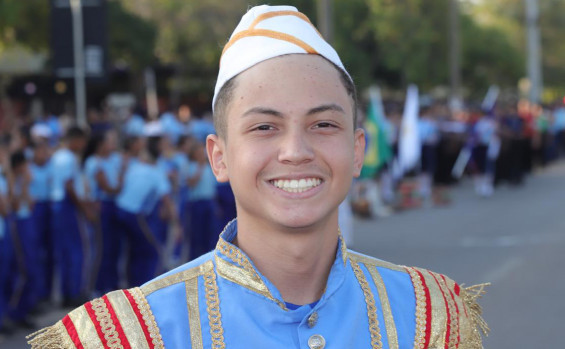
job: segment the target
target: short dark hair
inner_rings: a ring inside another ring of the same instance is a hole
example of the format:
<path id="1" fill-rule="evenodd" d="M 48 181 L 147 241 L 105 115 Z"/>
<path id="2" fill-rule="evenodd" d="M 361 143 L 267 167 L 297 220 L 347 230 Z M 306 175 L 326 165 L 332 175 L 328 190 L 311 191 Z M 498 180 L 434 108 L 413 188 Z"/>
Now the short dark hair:
<path id="1" fill-rule="evenodd" d="M 123 144 L 123 146 L 124 150 L 128 151 L 131 150 L 132 145 L 141 138 L 141 137 L 133 135 L 132 136 L 128 136 L 124 139 Z"/>
<path id="2" fill-rule="evenodd" d="M 20 166 L 26 163 L 27 160 L 23 151 L 17 151 L 10 156 L 10 165 L 12 169 L 15 169 Z"/>
<path id="3" fill-rule="evenodd" d="M 147 139 L 147 151 L 152 160 L 156 160 L 159 158 L 160 154 L 160 142 L 162 138 L 163 137 L 157 136 L 152 136 Z"/>
<path id="4" fill-rule="evenodd" d="M 189 135 L 181 135 L 178 139 L 176 145 L 176 146 L 180 148 L 181 147 L 185 145 L 186 143 L 191 142 L 193 141 L 193 137 Z"/>
<path id="5" fill-rule="evenodd" d="M 65 136 L 67 140 L 68 139 L 86 138 L 87 137 L 87 133 L 85 130 L 78 126 L 71 126 L 67 131 Z"/>
<path id="6" fill-rule="evenodd" d="M 216 132 L 221 138 L 225 138 L 227 131 L 227 120 L 226 115 L 228 107 L 232 100 L 235 89 L 237 85 L 237 80 L 238 74 L 227 81 L 219 91 L 215 101 L 213 119 L 214 125 Z M 358 104 L 356 88 L 352 78 L 341 68 L 332 62 L 321 56 L 323 58 L 333 66 L 338 72 L 340 76 L 340 79 L 347 93 L 353 99 L 353 124 L 355 130 L 357 123 L 357 106 Z"/>

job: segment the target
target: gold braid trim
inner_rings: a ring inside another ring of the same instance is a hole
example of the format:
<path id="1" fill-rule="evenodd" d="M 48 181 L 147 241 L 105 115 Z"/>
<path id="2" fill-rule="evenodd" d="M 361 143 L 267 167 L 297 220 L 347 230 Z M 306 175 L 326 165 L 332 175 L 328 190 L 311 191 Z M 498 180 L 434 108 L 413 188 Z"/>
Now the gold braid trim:
<path id="1" fill-rule="evenodd" d="M 426 317 L 426 308 L 427 306 L 426 301 L 426 297 L 424 287 L 422 281 L 420 277 L 415 269 L 410 267 L 406 267 L 406 271 L 409 273 L 414 289 L 416 301 L 416 315 L 415 313 L 416 320 L 416 324 L 414 344 L 414 348 L 421 349 L 425 349 L 425 339 L 427 322 Z"/>
<path id="2" fill-rule="evenodd" d="M 263 281 L 255 269 L 252 265 L 248 257 L 238 248 L 228 243 L 222 238 L 220 238 L 217 244 L 216 249 L 236 263 L 240 267 L 247 272 L 253 281 L 262 285 L 264 285 Z M 272 296 L 272 295 L 265 284 L 264 288 L 268 290 L 264 293 L 260 292 L 269 299 L 275 302 L 280 308 L 284 310 L 288 310 L 285 304 L 279 300 Z"/>
<path id="3" fill-rule="evenodd" d="M 205 293 L 209 323 L 212 340 L 212 349 L 225 349 L 225 346 L 223 334 L 224 331 L 222 325 L 219 304 L 218 287 L 216 281 L 216 276 L 215 272 L 212 268 L 204 274 L 205 286 Z"/>
<path id="4" fill-rule="evenodd" d="M 375 302 L 374 296 L 366 279 L 364 274 L 360 268 L 358 263 L 350 259 L 351 264 L 355 275 L 362 290 L 364 294 L 367 310 L 369 321 L 369 328 L 371 340 L 371 348 L 376 349 L 382 349 L 382 342 L 377 315 L 377 310 Z"/>
<path id="5" fill-rule="evenodd" d="M 223 254 L 231 259 L 240 266 L 251 275 L 253 279 L 257 281 L 261 281 L 261 279 L 251 264 L 247 256 L 244 255 L 240 249 L 226 242 L 224 239 L 220 238 L 217 244 L 217 249 Z"/>
<path id="6" fill-rule="evenodd" d="M 485 294 L 484 288 L 490 285 L 490 283 L 484 283 L 482 284 L 475 285 L 468 287 L 461 287 L 460 295 L 467 310 L 469 319 L 472 326 L 472 332 L 470 335 L 468 348 L 473 349 L 481 349 L 483 348 L 482 344 L 481 333 L 487 337 L 490 330 L 485 320 L 482 317 L 482 307 L 478 304 L 477 300 Z"/>
<path id="7" fill-rule="evenodd" d="M 93 308 L 96 319 L 99 323 L 102 332 L 109 348 L 114 349 L 124 349 L 115 326 L 112 320 L 108 309 L 105 302 L 102 298 L 98 298 L 90 302 Z"/>
<path id="8" fill-rule="evenodd" d="M 70 338 L 61 320 L 57 322 L 57 323 L 49 327 L 44 328 L 29 335 L 26 338 L 32 349 L 62 349 L 75 348 L 74 344 Z"/>
<path id="9" fill-rule="evenodd" d="M 449 316 L 451 320 L 450 329 L 448 348 L 455 348 L 459 345 L 458 337 L 460 337 L 459 328 L 459 318 L 457 312 L 456 303 L 453 297 L 454 297 L 445 280 L 440 276 L 442 275 L 434 274 L 437 279 L 440 287 L 443 291 L 448 307 Z"/>
<path id="10" fill-rule="evenodd" d="M 147 327 L 155 349 L 164 349 L 164 344 L 160 332 L 153 314 L 147 301 L 140 288 L 136 287 L 129 290 L 135 301 L 145 323 Z"/>

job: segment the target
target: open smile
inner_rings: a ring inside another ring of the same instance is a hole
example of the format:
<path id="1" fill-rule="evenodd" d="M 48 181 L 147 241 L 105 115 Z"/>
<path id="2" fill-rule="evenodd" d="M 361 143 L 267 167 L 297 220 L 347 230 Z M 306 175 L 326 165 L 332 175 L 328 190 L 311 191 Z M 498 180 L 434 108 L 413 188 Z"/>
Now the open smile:
<path id="1" fill-rule="evenodd" d="M 301 193 L 312 189 L 318 186 L 322 183 L 322 179 L 318 178 L 303 178 L 299 179 L 275 179 L 269 181 L 272 185 L 286 192 L 293 193 Z"/>

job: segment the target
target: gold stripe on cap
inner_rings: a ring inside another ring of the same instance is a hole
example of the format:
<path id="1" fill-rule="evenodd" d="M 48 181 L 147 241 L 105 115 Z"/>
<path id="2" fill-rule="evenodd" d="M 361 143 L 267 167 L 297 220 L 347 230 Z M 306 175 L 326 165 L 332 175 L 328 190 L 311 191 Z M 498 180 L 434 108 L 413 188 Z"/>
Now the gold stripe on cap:
<path id="1" fill-rule="evenodd" d="M 228 48 L 232 46 L 235 42 L 246 37 L 259 36 L 269 37 L 272 38 L 289 42 L 298 46 L 305 50 L 309 54 L 319 54 L 316 50 L 309 45 L 303 41 L 289 34 L 284 33 L 271 30 L 263 29 L 254 29 L 252 30 L 245 30 L 240 32 L 233 36 L 231 40 L 226 44 L 222 52 L 222 56 Z"/>
<path id="2" fill-rule="evenodd" d="M 323 38 L 319 31 L 317 29 L 311 22 L 307 16 L 300 12 L 287 10 L 288 11 L 277 11 L 267 12 L 262 14 L 255 18 L 255 19 L 252 23 L 248 29 L 250 30 L 255 29 L 256 25 L 260 22 L 267 19 L 274 17 L 283 16 L 294 16 L 299 18 L 303 20 L 312 26 L 318 34 L 319 36 Z"/>

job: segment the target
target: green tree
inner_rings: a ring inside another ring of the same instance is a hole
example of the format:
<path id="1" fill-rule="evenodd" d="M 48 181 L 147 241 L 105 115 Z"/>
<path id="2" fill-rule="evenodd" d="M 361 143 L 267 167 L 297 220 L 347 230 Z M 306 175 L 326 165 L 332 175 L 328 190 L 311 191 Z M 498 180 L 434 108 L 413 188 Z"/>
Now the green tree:
<path id="1" fill-rule="evenodd" d="M 471 87 L 470 91 L 472 96 L 479 98 L 483 96 L 489 85 L 495 84 L 501 86 L 507 86 L 515 87 L 520 78 L 524 63 L 523 56 L 519 50 L 511 43 L 507 35 L 501 30 L 495 27 L 478 25 L 469 15 L 463 15 L 461 25 L 462 57 L 462 74 L 463 80 L 466 86 Z"/>
<path id="2" fill-rule="evenodd" d="M 4 47 L 8 47 L 19 44 L 30 48 L 35 51 L 46 51 L 49 46 L 49 32 L 47 29 L 49 26 L 49 2 L 44 0 L 29 0 L 25 1 L 17 0 L 2 0 L 0 3 L 0 50 Z"/>
<path id="3" fill-rule="evenodd" d="M 109 32 L 108 39 L 109 54 L 111 62 L 124 62 L 134 70 L 138 72 L 155 61 L 155 49 L 157 37 L 157 29 L 155 24 L 140 17 L 126 10 L 119 1 L 108 1 L 108 28 Z"/>
<path id="4" fill-rule="evenodd" d="M 540 15 L 539 23 L 541 38 L 544 85 L 550 88 L 563 90 L 563 81 L 565 81 L 565 67 L 562 62 L 565 55 L 565 46 L 562 41 L 565 36 L 565 2 L 561 0 L 538 0 Z M 467 5 L 476 22 L 496 28 L 501 31 L 510 42 L 512 46 L 518 49 L 523 62 L 520 72 L 522 76 L 526 76 L 525 58 L 527 45 L 526 40 L 525 7 L 523 0 L 498 0 L 494 1 L 480 0 Z"/>
<path id="5" fill-rule="evenodd" d="M 379 58 L 385 67 L 390 70 L 398 72 L 401 85 L 415 83 L 424 89 L 430 88 L 439 84 L 444 84 L 447 80 L 447 28 L 448 0 L 429 1 L 417 0 L 394 1 L 390 0 L 367 0 L 374 37 L 380 47 Z"/>

